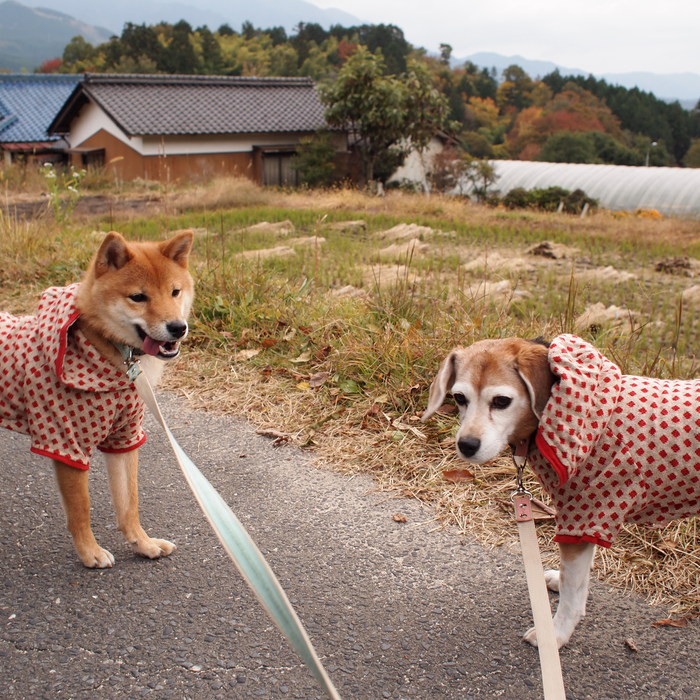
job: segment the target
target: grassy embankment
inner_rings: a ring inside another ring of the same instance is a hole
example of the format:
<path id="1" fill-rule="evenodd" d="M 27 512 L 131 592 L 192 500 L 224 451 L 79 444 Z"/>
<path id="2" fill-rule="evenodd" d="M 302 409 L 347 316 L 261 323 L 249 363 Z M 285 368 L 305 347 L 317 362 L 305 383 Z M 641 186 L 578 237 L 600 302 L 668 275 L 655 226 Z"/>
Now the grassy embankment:
<path id="1" fill-rule="evenodd" d="M 346 473 L 369 472 L 401 513 L 401 497 L 418 498 L 433 505 L 437 519 L 487 543 L 506 546 L 516 540 L 507 505 L 513 482 L 509 458 L 445 478 L 444 472 L 465 468 L 453 455 L 454 416 L 441 415 L 424 425 L 419 422 L 431 379 L 449 348 L 485 337 L 549 337 L 572 330 L 593 341 L 628 372 L 683 378 L 699 374 L 695 354 L 700 335 L 697 313 L 700 294 L 682 293 L 694 285 L 694 268 L 656 272 L 657 262 L 677 255 L 700 259 L 700 223 L 599 212 L 584 219 L 563 215 L 487 209 L 452 198 L 397 194 L 378 199 L 352 191 L 285 193 L 261 190 L 244 181 L 224 181 L 194 189 L 161 192 L 161 201 L 147 218 L 105 215 L 87 220 L 77 213 L 61 226 L 47 216 L 24 222 L 5 215 L 0 220 L 0 270 L 3 308 L 16 312 L 30 311 L 38 292 L 50 284 L 65 284 L 79 277 L 103 231 L 113 228 L 135 238 L 158 238 L 175 229 L 191 227 L 198 231 L 193 267 L 198 293 L 188 348 L 165 384 L 201 408 L 234 413 L 315 451 L 326 463 Z M 700 612 L 698 519 L 692 519 L 657 532 L 627 527 L 611 552 L 598 553 L 596 573 L 618 587 L 641 592 L 680 615 Z M 527 250 L 545 240 L 568 247 L 558 259 L 531 255 Z M 538 527 L 545 557 L 554 564 L 550 522 L 543 520 Z M 399 224 L 414 224 L 428 228 L 410 232 L 385 233 Z M 608 309 L 608 314 L 581 318 L 596 303 Z M 280 227 L 249 228 L 261 222 L 290 222 Z M 365 225 L 337 225 L 361 219 Z"/>

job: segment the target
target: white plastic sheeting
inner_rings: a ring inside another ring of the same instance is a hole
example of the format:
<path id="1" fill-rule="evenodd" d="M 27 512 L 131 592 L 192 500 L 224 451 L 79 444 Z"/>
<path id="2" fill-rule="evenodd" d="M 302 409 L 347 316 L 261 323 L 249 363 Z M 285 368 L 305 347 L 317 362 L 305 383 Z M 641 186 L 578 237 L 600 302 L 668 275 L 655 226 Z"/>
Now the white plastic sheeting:
<path id="1" fill-rule="evenodd" d="M 613 210 L 655 209 L 662 214 L 690 218 L 700 218 L 700 169 L 684 168 L 639 167 L 610 165 L 554 163 L 525 161 L 491 160 L 498 177 L 493 188 L 503 196 L 518 186 L 528 190 L 557 186 L 570 190 L 581 189 L 589 196 L 598 200 L 600 206 Z"/>

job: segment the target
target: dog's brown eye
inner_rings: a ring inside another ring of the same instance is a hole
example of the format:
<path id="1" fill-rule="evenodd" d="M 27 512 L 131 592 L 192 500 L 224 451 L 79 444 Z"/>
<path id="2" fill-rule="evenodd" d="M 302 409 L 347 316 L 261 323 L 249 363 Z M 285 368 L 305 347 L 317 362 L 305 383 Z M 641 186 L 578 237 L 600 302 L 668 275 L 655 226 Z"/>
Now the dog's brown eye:
<path id="1" fill-rule="evenodd" d="M 179 296 L 181 290 L 179 289 L 174 289 L 172 292 L 172 296 L 175 297 Z"/>
<path id="2" fill-rule="evenodd" d="M 137 294 L 133 294 L 129 295 L 129 299 L 137 303 L 141 303 L 145 302 L 149 299 L 148 298 L 145 294 L 141 293 L 135 293 Z"/>
<path id="3" fill-rule="evenodd" d="M 512 400 L 510 397 L 502 396 L 497 396 L 492 399 L 492 407 L 496 409 L 505 409 L 511 404 Z"/>
<path id="4" fill-rule="evenodd" d="M 466 406 L 468 403 L 468 401 L 464 395 L 465 394 L 459 393 L 455 393 L 454 392 L 453 397 L 456 403 L 461 406 Z"/>

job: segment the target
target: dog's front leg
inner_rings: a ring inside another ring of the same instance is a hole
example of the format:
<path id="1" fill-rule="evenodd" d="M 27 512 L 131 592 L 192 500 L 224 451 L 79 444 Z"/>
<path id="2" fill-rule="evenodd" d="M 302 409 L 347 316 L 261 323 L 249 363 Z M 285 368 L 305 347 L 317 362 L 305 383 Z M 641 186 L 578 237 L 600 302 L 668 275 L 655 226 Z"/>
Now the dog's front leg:
<path id="1" fill-rule="evenodd" d="M 593 543 L 570 544 L 560 543 L 560 571 L 551 570 L 545 572 L 545 579 L 548 587 L 554 591 L 559 591 L 560 598 L 556 613 L 553 620 L 557 643 L 560 648 L 568 643 L 578 622 L 585 616 L 590 574 L 595 548 Z M 532 628 L 524 634 L 524 639 L 533 645 L 537 646 L 536 630 Z"/>
<path id="2" fill-rule="evenodd" d="M 88 481 L 88 471 L 76 468 L 54 460 L 55 473 L 67 520 L 67 527 L 72 536 L 75 548 L 84 566 L 91 568 L 108 568 L 114 566 L 114 558 L 112 554 L 98 545 L 91 528 L 90 521 L 90 503 Z"/>
<path id="3" fill-rule="evenodd" d="M 133 450 L 125 453 L 105 453 L 109 481 L 119 529 L 137 554 L 153 559 L 171 554 L 176 549 L 176 545 L 166 540 L 150 538 L 140 525 L 138 498 L 138 450 Z"/>

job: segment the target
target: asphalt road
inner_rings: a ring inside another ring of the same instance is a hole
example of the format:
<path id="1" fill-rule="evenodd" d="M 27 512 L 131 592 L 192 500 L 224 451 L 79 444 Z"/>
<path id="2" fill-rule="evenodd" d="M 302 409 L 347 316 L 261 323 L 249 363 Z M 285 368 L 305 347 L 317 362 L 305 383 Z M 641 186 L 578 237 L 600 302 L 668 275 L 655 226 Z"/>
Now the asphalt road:
<path id="1" fill-rule="evenodd" d="M 542 697 L 537 652 L 519 639 L 530 623 L 529 603 L 519 554 L 489 550 L 436 527 L 429 510 L 417 503 L 375 492 L 370 479 L 345 477 L 313 465 L 307 455 L 289 446 L 276 448 L 249 425 L 228 417 L 187 410 L 168 395 L 161 397 L 163 409 L 178 440 L 247 527 L 284 586 L 342 697 L 359 700 L 499 697 L 523 700 Z M 136 698 L 148 695 L 165 698 L 322 698 L 318 685 L 258 605 L 224 553 L 198 509 L 153 422 L 149 421 L 149 441 L 142 451 L 142 519 L 150 534 L 176 541 L 179 549 L 169 558 L 153 562 L 132 556 L 115 527 L 102 461 L 96 460 L 91 479 L 94 527 L 98 540 L 117 557 L 115 569 L 96 571 L 82 568 L 67 537 L 50 461 L 29 454 L 27 437 L 0 430 L 0 460 L 6 473 L 0 483 L 0 698 Z M 700 698 L 700 621 L 681 629 L 651 627 L 666 612 L 593 583 L 587 615 L 561 659 L 569 698 Z M 408 517 L 405 525 L 392 520 L 397 511 Z M 638 651 L 633 652 L 624 640 L 633 639 Z"/>

